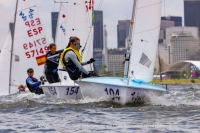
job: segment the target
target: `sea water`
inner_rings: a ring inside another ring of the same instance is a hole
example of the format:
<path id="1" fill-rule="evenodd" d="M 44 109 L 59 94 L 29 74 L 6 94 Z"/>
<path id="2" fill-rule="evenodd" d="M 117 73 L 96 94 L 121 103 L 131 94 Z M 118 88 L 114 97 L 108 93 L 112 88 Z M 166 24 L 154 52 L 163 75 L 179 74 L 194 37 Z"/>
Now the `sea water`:
<path id="1" fill-rule="evenodd" d="M 151 97 L 150 102 L 143 104 L 134 104 L 122 105 L 110 102 L 106 102 L 88 98 L 78 101 L 70 100 L 72 101 L 67 101 L 45 97 L 44 95 L 37 95 L 30 93 L 23 93 L 0 97 L 0 132 L 5 133 L 14 132 L 12 133 L 23 132 L 33 133 L 44 132 L 52 133 L 91 132 L 100 132 L 104 133 L 107 132 L 111 133 L 113 132 L 136 133 L 147 132 L 145 133 L 154 132 L 184 132 L 195 133 L 200 132 L 200 86 L 168 86 L 168 92 L 162 96 L 156 97 Z"/>

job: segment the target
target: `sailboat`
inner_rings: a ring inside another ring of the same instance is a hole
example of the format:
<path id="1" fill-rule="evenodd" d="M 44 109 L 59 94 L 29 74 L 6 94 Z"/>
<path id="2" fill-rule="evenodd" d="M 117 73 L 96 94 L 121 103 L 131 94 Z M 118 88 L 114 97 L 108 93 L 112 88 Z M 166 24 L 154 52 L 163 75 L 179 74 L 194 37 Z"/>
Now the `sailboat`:
<path id="1" fill-rule="evenodd" d="M 144 102 L 149 100 L 148 95 L 152 93 L 155 95 L 160 95 L 167 91 L 164 88 L 150 84 L 151 79 L 152 81 L 157 48 L 160 26 L 161 8 L 162 4 L 162 0 L 134 0 L 133 6 L 132 19 L 130 25 L 129 41 L 129 45 L 127 49 L 125 65 L 124 72 L 124 78 L 103 77 L 91 78 L 79 79 L 78 83 L 81 89 L 83 97 L 88 97 L 96 99 L 105 99 L 105 101 L 113 101 L 118 103 L 125 104 L 131 102 Z"/>
<path id="2" fill-rule="evenodd" d="M 21 84 L 25 85 L 26 83 L 27 73 L 27 69 L 29 68 L 33 68 L 34 70 L 34 77 L 38 78 L 42 75 L 44 66 L 43 65 L 45 62 L 45 57 L 46 53 L 48 50 L 48 45 L 47 41 L 43 24 L 38 12 L 37 7 L 33 2 L 32 4 L 32 0 L 17 0 L 16 5 L 15 17 L 14 22 L 14 35 L 12 39 L 11 39 L 10 35 L 6 38 L 10 38 L 5 42 L 8 43 L 12 40 L 12 43 L 9 46 L 9 51 L 5 52 L 10 55 L 5 56 L 4 54 L 1 54 L 1 58 L 6 58 L 7 62 L 6 63 L 5 60 L 1 60 L 5 62 L 1 66 L 1 70 L 4 70 L 8 73 L 6 74 L 0 73 L 0 78 L 3 79 L 4 83 L 1 82 L 2 88 L 0 86 L 1 95 L 7 95 L 11 94 L 16 93 L 17 87 Z M 7 74 L 10 73 L 9 78 L 4 75 L 8 75 Z"/>
<path id="3" fill-rule="evenodd" d="M 85 1 L 81 0 L 69 0 L 67 4 L 67 12 L 65 9 L 64 5 L 61 3 L 58 19 L 57 27 L 56 40 L 57 49 L 61 49 L 65 48 L 68 44 L 69 38 L 72 36 L 77 36 L 80 40 L 82 44 L 83 48 L 79 52 L 83 51 L 82 53 L 83 59 L 82 57 L 83 62 L 88 60 L 93 57 L 93 48 L 92 41 L 93 43 L 92 36 L 93 32 L 92 21 L 92 13 L 91 9 L 87 9 L 87 5 L 86 5 Z M 46 83 L 44 84 L 46 85 L 41 85 L 42 88 L 45 95 L 48 96 L 56 98 L 68 100 L 71 99 L 81 99 L 82 95 L 78 84 L 71 80 L 67 72 L 64 71 L 59 74 L 62 82 L 50 84 Z M 87 65 L 83 67 L 89 71 L 89 70 L 93 70 L 93 66 Z M 58 68 L 62 68 L 61 64 Z M 91 21 L 88 20 L 91 19 Z"/>

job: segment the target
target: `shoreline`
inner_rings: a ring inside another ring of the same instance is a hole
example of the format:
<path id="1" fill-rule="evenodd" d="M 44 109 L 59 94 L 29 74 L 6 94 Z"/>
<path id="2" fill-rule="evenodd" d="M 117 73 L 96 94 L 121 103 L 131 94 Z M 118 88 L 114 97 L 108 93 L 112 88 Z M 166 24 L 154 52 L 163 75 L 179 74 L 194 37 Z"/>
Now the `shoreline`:
<path id="1" fill-rule="evenodd" d="M 161 81 L 156 79 L 157 80 L 153 80 L 149 83 L 153 84 L 158 85 L 200 85 L 200 79 L 165 79 Z M 195 81 L 192 83 L 191 80 Z"/>

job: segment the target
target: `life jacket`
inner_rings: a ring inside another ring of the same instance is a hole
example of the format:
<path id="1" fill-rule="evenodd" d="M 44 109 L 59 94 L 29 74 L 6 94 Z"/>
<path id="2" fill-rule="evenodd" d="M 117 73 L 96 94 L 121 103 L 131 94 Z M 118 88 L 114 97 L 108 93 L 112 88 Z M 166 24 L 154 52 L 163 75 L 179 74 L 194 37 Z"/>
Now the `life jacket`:
<path id="1" fill-rule="evenodd" d="M 78 51 L 70 47 L 68 48 L 66 48 L 62 53 L 60 58 L 62 66 L 64 67 L 62 68 L 67 68 L 67 63 L 70 61 L 65 61 L 64 56 L 65 58 L 65 54 L 69 51 L 73 51 L 76 55 L 79 62 L 82 63 L 82 57 Z"/>
<path id="2" fill-rule="evenodd" d="M 65 54 L 69 51 L 73 51 L 76 55 L 77 58 L 80 63 L 82 63 L 82 57 L 78 51 L 70 47 L 68 48 L 66 48 L 61 55 L 60 60 L 63 67 L 64 68 L 66 69 L 69 75 L 72 80 L 76 80 L 80 77 L 81 73 L 81 71 L 79 71 L 77 67 L 73 62 L 72 60 L 65 61 L 64 56 L 65 58 Z"/>
<path id="3" fill-rule="evenodd" d="M 32 82 L 38 82 L 38 80 L 36 78 L 32 77 L 28 77 L 26 80 L 26 84 L 29 90 L 33 93 L 35 93 L 35 87 L 31 87 L 27 82 L 27 79 L 30 78 L 34 81 Z"/>

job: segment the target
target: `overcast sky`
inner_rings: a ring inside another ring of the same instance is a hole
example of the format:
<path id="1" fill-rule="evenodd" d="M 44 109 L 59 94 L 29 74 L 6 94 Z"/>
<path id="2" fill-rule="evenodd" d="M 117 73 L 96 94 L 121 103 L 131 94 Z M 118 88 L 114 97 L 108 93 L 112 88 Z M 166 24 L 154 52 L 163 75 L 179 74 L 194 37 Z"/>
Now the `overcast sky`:
<path id="1" fill-rule="evenodd" d="M 129 19 L 131 18 L 132 10 L 133 0 L 95 0 L 95 10 L 99 10 L 97 9 L 103 10 L 104 19 L 104 23 L 107 27 L 108 35 L 108 46 L 109 48 L 113 48 L 117 47 L 117 26 L 118 20 L 124 20 Z M 13 2 L 17 0 L 0 0 L 0 50 L 2 47 L 9 29 L 9 22 L 12 22 L 14 19 L 14 13 L 16 2 Z M 40 13 L 41 18 L 45 26 L 47 34 L 47 38 L 51 36 L 51 18 L 50 13 L 53 11 L 58 11 L 59 9 L 59 4 L 55 4 L 53 0 L 31 0 L 34 1 L 36 5 L 38 5 Z M 165 9 L 164 6 L 164 0 L 163 1 L 162 15 L 164 15 L 164 8 L 165 10 L 165 15 L 178 16 L 184 16 L 183 11 L 183 0 L 165 0 Z M 100 5 L 100 1 L 103 1 L 102 6 L 98 6 Z M 62 1 L 66 1 L 68 0 L 64 0 Z"/>

